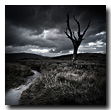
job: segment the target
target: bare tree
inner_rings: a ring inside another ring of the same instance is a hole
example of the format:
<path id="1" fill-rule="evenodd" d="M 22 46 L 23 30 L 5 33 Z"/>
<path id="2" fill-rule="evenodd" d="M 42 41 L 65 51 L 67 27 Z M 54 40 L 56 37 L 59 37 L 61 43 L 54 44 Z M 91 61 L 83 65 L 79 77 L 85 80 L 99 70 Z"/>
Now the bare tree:
<path id="1" fill-rule="evenodd" d="M 76 22 L 78 26 L 78 33 L 77 31 L 78 38 L 76 37 L 74 31 L 72 32 L 71 28 L 70 27 L 69 20 L 69 16 L 67 13 L 67 19 L 66 23 L 67 23 L 66 31 L 64 31 L 68 38 L 72 41 L 74 49 L 73 54 L 73 59 L 72 60 L 74 65 L 76 63 L 77 57 L 77 52 L 80 45 L 82 41 L 83 39 L 84 41 L 83 37 L 88 29 L 90 25 L 91 21 L 89 22 L 86 28 L 82 34 L 81 35 L 80 28 L 80 24 L 76 18 L 75 17 L 74 15 L 73 17 Z"/>

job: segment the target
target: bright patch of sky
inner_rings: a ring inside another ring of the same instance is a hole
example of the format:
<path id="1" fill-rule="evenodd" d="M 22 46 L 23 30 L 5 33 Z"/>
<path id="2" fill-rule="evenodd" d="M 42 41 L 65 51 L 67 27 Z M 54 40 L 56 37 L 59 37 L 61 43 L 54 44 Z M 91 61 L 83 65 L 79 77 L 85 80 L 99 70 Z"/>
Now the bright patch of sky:
<path id="1" fill-rule="evenodd" d="M 107 32 L 103 31 L 101 32 L 96 34 L 96 36 L 105 34 Z"/>
<path id="2" fill-rule="evenodd" d="M 50 49 L 29 49 L 27 50 L 39 53 L 46 53 L 50 51 Z"/>
<path id="3" fill-rule="evenodd" d="M 107 44 L 105 43 L 100 40 L 99 41 L 93 42 L 88 43 L 89 46 L 94 47 L 102 47 Z"/>

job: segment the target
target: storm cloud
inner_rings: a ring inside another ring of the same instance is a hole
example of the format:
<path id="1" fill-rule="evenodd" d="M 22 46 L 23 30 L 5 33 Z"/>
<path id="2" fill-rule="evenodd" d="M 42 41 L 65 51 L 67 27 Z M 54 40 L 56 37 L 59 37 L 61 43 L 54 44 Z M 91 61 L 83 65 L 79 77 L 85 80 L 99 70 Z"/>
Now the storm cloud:
<path id="1" fill-rule="evenodd" d="M 6 5 L 5 8 L 5 46 L 6 44 L 5 53 L 22 52 L 38 53 L 37 54 L 52 56 L 66 54 L 70 53 L 73 49 L 73 47 L 72 43 L 67 37 L 64 32 L 66 28 L 66 17 L 67 13 L 69 14 L 70 18 L 70 23 L 71 29 L 72 29 L 76 32 L 78 31 L 76 22 L 74 21 L 73 16 L 73 15 L 77 18 L 80 23 L 81 27 L 81 32 L 83 32 L 87 25 L 90 20 L 91 20 L 91 25 L 86 33 L 84 37 L 84 39 L 80 47 L 79 48 L 79 52 L 93 52 L 97 53 L 98 52 L 105 53 L 106 51 L 106 6 L 96 5 L 97 6 L 92 5 L 88 6 L 82 5 L 84 6 L 74 5 L 49 5 L 51 6 L 45 5 L 32 5 L 34 6 L 27 5 L 29 6 L 25 5 L 19 6 L 21 5 L 16 5 L 10 6 L 12 5 Z M 96 45 L 88 45 L 92 43 L 92 42 Z M 100 45 L 102 46 L 97 46 Z"/>

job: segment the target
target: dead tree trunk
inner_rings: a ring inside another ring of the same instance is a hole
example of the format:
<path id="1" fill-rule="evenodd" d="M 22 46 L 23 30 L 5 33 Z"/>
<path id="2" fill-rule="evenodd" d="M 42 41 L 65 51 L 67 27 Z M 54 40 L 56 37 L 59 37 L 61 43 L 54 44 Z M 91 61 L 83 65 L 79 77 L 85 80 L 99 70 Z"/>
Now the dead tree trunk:
<path id="1" fill-rule="evenodd" d="M 73 62 L 75 65 L 77 58 L 77 52 L 78 48 L 74 48 L 73 55 L 72 63 Z"/>
<path id="2" fill-rule="evenodd" d="M 80 45 L 82 41 L 83 39 L 84 41 L 83 37 L 85 34 L 90 25 L 91 20 L 90 22 L 89 22 L 86 28 L 82 34 L 80 32 L 80 24 L 74 16 L 73 17 L 76 22 L 78 26 L 78 32 L 77 33 L 78 37 L 79 38 L 75 37 L 74 30 L 73 33 L 70 27 L 69 20 L 69 16 L 67 13 L 67 19 L 66 23 L 67 23 L 66 31 L 64 31 L 68 38 L 72 41 L 74 48 L 73 57 L 72 62 L 73 60 L 73 64 L 75 64 L 77 59 L 77 52 Z M 69 32 L 68 33 L 68 31 L 69 31 Z"/>

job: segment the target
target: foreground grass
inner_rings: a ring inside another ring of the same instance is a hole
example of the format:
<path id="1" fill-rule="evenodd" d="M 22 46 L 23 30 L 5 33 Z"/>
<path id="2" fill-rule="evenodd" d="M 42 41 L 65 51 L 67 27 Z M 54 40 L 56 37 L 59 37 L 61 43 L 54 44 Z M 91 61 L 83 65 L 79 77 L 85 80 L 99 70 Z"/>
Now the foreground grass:
<path id="1" fill-rule="evenodd" d="M 41 62 L 37 63 L 37 65 L 41 65 L 41 76 L 38 78 L 36 80 L 28 89 L 23 92 L 20 98 L 19 103 L 22 105 L 105 105 L 106 103 L 106 73 L 105 66 L 101 66 L 95 65 L 91 66 L 90 64 L 82 68 L 75 68 L 67 61 L 46 61 L 42 62 L 42 65 Z M 36 68 L 36 64 L 35 62 L 35 66 Z"/>

